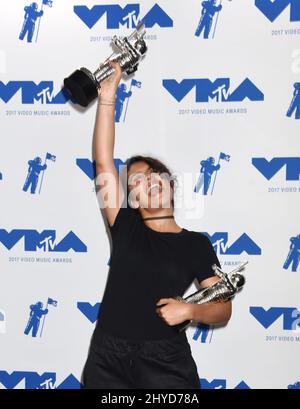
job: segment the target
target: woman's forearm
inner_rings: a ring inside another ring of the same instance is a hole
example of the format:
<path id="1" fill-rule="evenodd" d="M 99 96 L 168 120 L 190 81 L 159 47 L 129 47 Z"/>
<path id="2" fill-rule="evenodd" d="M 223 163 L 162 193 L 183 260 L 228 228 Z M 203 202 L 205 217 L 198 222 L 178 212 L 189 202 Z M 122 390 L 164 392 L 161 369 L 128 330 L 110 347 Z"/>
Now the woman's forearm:
<path id="1" fill-rule="evenodd" d="M 116 95 L 122 72 L 121 66 L 117 62 L 110 61 L 109 65 L 113 68 L 113 74 L 101 82 L 101 87 L 98 91 L 98 102 L 93 141 L 93 153 L 96 164 L 96 168 L 100 170 L 109 168 L 113 164 L 115 133 L 115 105 Z"/>
<path id="2" fill-rule="evenodd" d="M 214 324 L 221 323 L 225 322 L 229 320 L 231 316 L 231 301 L 226 302 L 222 302 L 206 304 L 191 304 L 191 310 L 190 319 L 206 324 Z"/>
<path id="3" fill-rule="evenodd" d="M 113 160 L 114 151 L 115 135 L 115 105 L 106 105 L 100 104 L 100 101 L 98 97 L 98 102 L 95 125 L 94 134 L 94 139 L 93 143 L 94 147 L 94 155 L 96 166 L 102 166 L 109 163 Z"/>

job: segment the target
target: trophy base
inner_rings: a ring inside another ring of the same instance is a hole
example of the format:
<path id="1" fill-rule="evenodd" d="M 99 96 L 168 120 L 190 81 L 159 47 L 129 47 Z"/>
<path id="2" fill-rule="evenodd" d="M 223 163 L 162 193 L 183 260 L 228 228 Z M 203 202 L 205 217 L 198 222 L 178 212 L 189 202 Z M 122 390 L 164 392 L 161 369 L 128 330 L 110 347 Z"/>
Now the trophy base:
<path id="1" fill-rule="evenodd" d="M 90 76 L 85 73 L 84 71 L 80 70 L 76 70 L 68 77 L 64 79 L 64 86 L 67 91 L 70 95 L 72 100 L 84 107 L 88 106 L 88 104 L 94 100 L 98 95 L 97 87 L 95 83 Z"/>

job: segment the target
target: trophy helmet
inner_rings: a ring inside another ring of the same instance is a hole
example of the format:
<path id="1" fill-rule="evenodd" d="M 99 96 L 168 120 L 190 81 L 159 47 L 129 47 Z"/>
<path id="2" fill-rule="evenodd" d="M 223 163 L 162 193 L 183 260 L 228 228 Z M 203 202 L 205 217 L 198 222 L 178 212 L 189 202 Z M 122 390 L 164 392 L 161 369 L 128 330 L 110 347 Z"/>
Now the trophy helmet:
<path id="1" fill-rule="evenodd" d="M 38 6 L 39 5 L 35 2 L 31 3 L 31 6 L 29 6 L 35 10 L 37 10 Z"/>
<path id="2" fill-rule="evenodd" d="M 145 41 L 142 39 L 140 39 L 136 41 L 135 46 L 135 47 L 140 54 L 143 55 L 146 53 L 147 49 L 147 47 Z"/>
<path id="3" fill-rule="evenodd" d="M 235 273 L 237 274 L 233 274 L 230 278 L 230 281 L 233 286 L 237 289 L 238 289 L 242 288 L 245 283 L 245 277 L 241 274 Z"/>

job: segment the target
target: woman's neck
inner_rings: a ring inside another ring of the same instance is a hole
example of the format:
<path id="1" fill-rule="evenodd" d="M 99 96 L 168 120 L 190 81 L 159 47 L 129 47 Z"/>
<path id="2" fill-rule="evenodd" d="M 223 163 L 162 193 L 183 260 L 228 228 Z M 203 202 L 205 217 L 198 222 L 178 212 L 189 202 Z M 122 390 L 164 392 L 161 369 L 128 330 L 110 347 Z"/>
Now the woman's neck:
<path id="1" fill-rule="evenodd" d="M 174 218 L 173 209 L 151 209 L 150 211 L 144 208 L 140 208 L 139 211 L 144 223 L 151 228 L 161 232 L 166 231 L 172 231 L 177 232 L 182 230 L 176 223 Z"/>

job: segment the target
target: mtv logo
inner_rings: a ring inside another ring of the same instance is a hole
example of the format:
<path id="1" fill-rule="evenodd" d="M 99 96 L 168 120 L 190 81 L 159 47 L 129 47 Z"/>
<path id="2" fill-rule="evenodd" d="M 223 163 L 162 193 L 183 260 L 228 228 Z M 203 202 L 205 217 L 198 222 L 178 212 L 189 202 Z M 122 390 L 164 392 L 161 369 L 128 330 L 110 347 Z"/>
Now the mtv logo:
<path id="1" fill-rule="evenodd" d="M 294 22 L 300 21 L 300 5 L 299 0 L 255 0 L 255 5 L 265 16 L 270 22 L 274 22 L 286 9 L 289 9 L 289 21 Z"/>
<path id="2" fill-rule="evenodd" d="M 97 22 L 103 18 L 106 18 L 106 29 L 119 29 L 120 26 L 125 26 L 128 28 L 135 28 L 137 25 L 139 20 L 143 20 L 146 28 L 151 28 L 156 25 L 160 27 L 173 27 L 173 21 L 169 15 L 156 3 L 152 7 L 141 19 L 140 15 L 140 4 L 138 3 L 121 4 L 122 6 L 118 4 L 110 4 L 106 5 L 102 4 L 93 5 L 90 9 L 87 5 L 77 5 L 73 7 L 74 12 L 89 29 L 92 29 Z"/>

